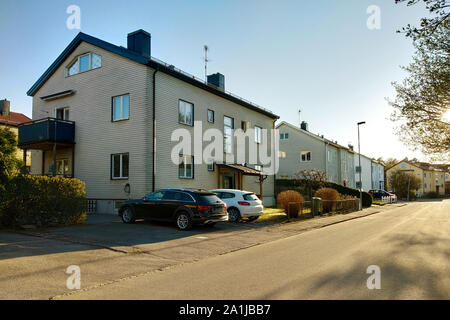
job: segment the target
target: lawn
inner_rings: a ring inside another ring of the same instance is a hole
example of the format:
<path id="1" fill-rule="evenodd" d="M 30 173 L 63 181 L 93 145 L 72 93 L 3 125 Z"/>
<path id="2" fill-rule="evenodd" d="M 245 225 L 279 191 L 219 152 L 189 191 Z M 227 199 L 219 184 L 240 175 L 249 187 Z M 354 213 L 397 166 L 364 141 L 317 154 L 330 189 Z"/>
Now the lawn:
<path id="1" fill-rule="evenodd" d="M 287 222 L 289 221 L 284 209 L 276 208 L 269 208 L 265 207 L 264 210 L 263 214 L 258 218 L 257 222 L 265 222 L 280 223 Z M 290 221 L 294 221 L 303 220 L 309 218 L 311 218 L 310 214 L 310 210 L 309 208 L 305 208 L 302 215 L 301 215 L 297 218 L 291 218 Z"/>

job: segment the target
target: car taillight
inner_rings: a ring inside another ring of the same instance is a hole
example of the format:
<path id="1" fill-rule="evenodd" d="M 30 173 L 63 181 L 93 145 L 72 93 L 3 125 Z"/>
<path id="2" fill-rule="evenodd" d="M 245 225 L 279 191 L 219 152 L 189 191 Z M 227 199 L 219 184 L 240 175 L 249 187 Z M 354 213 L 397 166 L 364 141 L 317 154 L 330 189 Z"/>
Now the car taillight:
<path id="1" fill-rule="evenodd" d="M 244 206 L 250 206 L 250 203 L 246 201 L 238 201 L 238 204 Z"/>
<path id="2" fill-rule="evenodd" d="M 207 211 L 213 208 L 212 207 L 211 205 L 198 205 L 198 210 L 201 211 Z"/>

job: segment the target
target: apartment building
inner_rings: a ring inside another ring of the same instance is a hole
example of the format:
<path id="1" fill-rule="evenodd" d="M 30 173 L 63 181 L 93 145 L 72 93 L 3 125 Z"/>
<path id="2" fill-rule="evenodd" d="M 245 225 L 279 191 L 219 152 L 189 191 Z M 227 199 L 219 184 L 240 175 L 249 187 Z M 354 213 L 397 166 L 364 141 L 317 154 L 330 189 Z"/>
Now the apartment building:
<path id="1" fill-rule="evenodd" d="M 372 159 L 362 154 L 359 157 L 359 153 L 354 153 L 355 175 L 355 188 L 360 189 L 360 188 L 364 191 L 368 191 L 372 189 Z"/>
<path id="2" fill-rule="evenodd" d="M 311 133 L 308 129 L 308 125 L 305 121 L 298 127 L 283 121 L 276 126 L 279 131 L 279 170 L 277 178 L 282 179 L 291 179 L 296 177 L 296 174 L 302 170 L 310 170 L 315 169 L 325 173 L 328 181 L 337 183 L 352 187 L 354 186 L 354 167 L 353 150 L 342 146 L 333 141 L 326 139 L 322 136 Z"/>
<path id="3" fill-rule="evenodd" d="M 10 101 L 6 99 L 0 101 L 0 127 L 7 127 L 17 135 L 18 135 L 18 126 L 24 123 L 32 121 L 31 119 L 25 115 L 21 113 L 16 112 L 12 112 L 10 106 Z M 19 160 L 23 160 L 27 169 L 31 168 L 30 167 L 31 163 L 30 155 L 31 155 L 30 151 L 26 152 L 18 148 L 16 155 Z"/>
<path id="4" fill-rule="evenodd" d="M 380 189 L 385 190 L 384 171 L 385 166 L 383 162 L 373 159 L 372 159 L 371 163 L 372 185 L 372 189 Z"/>
<path id="5" fill-rule="evenodd" d="M 236 155 L 236 145 L 233 135 L 235 129 L 255 129 L 255 136 L 250 138 L 258 150 L 261 146 L 261 129 L 273 130 L 278 116 L 268 110 L 225 91 L 225 77 L 221 74 L 209 75 L 207 81 L 203 81 L 151 56 L 151 36 L 147 31 L 139 30 L 127 35 L 127 49 L 80 32 L 31 88 L 28 93 L 33 99 L 33 123 L 19 127 L 19 142 L 22 149 L 32 149 L 31 164 L 31 174 L 60 174 L 81 179 L 86 183 L 87 197 L 97 202 L 97 212 L 113 212 L 121 201 L 130 198 L 139 198 L 154 190 L 166 187 L 186 187 L 210 189 L 221 187 L 245 189 L 262 195 L 265 205 L 272 205 L 274 201 L 274 176 L 261 176 L 261 164 L 234 163 L 222 162 L 197 164 L 193 151 L 179 154 L 180 164 L 171 162 L 171 151 L 178 141 L 172 141 L 172 135 L 176 129 L 181 129 L 195 137 L 195 123 L 200 120 L 202 127 L 200 134 L 211 128 L 219 129 L 224 135 L 223 143 L 224 155 Z M 269 140 L 268 154 L 275 159 Z M 203 148 L 209 143 L 203 142 Z"/>
<path id="6" fill-rule="evenodd" d="M 388 183 L 390 177 L 394 172 L 399 170 L 404 172 L 409 173 L 417 177 L 420 181 L 420 188 L 416 191 L 418 196 L 424 195 L 429 192 L 436 192 L 442 196 L 445 192 L 445 171 L 430 164 L 425 163 L 421 162 L 416 162 L 405 160 L 403 160 L 386 170 L 386 176 Z M 388 188 L 392 190 L 392 187 L 388 184 Z"/>

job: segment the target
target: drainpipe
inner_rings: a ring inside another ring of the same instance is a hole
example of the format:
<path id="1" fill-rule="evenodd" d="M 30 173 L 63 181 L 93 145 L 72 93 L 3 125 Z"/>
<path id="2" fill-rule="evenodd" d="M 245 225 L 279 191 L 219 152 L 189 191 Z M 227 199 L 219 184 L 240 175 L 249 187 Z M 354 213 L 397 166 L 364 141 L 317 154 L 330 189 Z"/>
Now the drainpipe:
<path id="1" fill-rule="evenodd" d="M 153 74 L 153 81 L 152 85 L 153 89 L 152 98 L 152 115 L 153 119 L 152 132 L 153 139 L 152 140 L 152 192 L 156 191 L 155 190 L 155 177 L 156 147 L 156 131 L 155 104 L 155 99 L 156 89 L 155 85 L 156 79 L 156 74 L 158 71 L 156 68 Z"/>
<path id="2" fill-rule="evenodd" d="M 275 205 L 276 203 L 276 178 L 277 172 L 274 172 L 274 176 L 273 183 L 274 184 L 273 189 L 274 194 L 273 194 Z M 278 152 L 276 155 L 275 152 L 277 150 L 272 150 L 273 160 L 275 162 L 273 162 L 275 165 L 276 158 L 274 157 L 278 157 Z M 275 127 L 275 123 L 277 120 L 276 118 L 274 121 L 273 119 L 273 124 L 272 129 L 275 130 L 276 126 Z M 279 135 L 276 135 L 274 131 L 273 138 L 274 139 L 279 139 Z M 275 146 L 275 142 L 274 140 L 274 144 Z"/>

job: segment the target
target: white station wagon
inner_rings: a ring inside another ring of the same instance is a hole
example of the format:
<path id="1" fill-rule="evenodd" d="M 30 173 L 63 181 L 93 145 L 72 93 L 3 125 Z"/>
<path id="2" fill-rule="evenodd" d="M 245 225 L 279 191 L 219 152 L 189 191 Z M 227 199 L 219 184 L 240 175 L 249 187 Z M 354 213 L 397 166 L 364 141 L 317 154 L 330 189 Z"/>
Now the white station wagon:
<path id="1" fill-rule="evenodd" d="M 220 199 L 226 203 L 228 212 L 228 220 L 231 222 L 239 222 L 242 218 L 246 218 L 251 221 L 256 219 L 262 214 L 263 210 L 263 205 L 261 200 L 253 192 L 231 189 L 217 189 L 209 191 L 217 194 Z"/>

